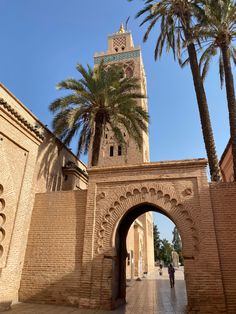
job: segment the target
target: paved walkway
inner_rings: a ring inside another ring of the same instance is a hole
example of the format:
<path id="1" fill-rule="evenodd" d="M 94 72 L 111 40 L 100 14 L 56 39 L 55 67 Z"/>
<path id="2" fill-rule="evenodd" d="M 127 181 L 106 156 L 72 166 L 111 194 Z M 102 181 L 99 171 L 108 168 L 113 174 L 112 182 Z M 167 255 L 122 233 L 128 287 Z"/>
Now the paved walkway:
<path id="1" fill-rule="evenodd" d="M 93 310 L 77 309 L 77 308 L 49 305 L 27 304 L 25 303 L 14 305 L 11 310 L 2 313 L 15 314 L 180 314 L 185 313 L 186 301 L 186 295 L 184 279 L 182 270 L 176 270 L 176 281 L 175 288 L 170 289 L 168 276 L 166 268 L 163 271 L 163 275 L 159 276 L 157 267 L 154 272 L 146 278 L 141 281 L 136 281 L 128 284 L 127 291 L 127 304 L 111 312 L 109 311 Z"/>

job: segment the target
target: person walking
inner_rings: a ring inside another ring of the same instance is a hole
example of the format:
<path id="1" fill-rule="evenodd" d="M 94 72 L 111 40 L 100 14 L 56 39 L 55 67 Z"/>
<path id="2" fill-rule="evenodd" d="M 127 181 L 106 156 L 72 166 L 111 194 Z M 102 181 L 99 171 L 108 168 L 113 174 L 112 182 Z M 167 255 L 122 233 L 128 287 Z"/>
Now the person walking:
<path id="1" fill-rule="evenodd" d="M 170 282 L 170 287 L 173 288 L 175 284 L 175 270 L 173 266 L 171 265 L 173 264 L 169 264 L 168 269 L 169 278 Z"/>

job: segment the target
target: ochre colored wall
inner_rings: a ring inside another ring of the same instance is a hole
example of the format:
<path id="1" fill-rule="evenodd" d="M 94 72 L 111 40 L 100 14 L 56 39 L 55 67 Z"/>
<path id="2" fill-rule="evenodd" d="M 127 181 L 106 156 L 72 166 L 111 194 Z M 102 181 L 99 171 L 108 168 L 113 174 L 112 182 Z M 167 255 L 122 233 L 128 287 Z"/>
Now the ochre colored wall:
<path id="1" fill-rule="evenodd" d="M 85 214 L 87 191 L 69 191 L 67 192 L 59 192 L 39 194 L 36 195 L 35 202 L 28 239 L 27 247 L 19 294 L 20 300 L 28 302 L 65 304 L 78 305 L 79 299 L 82 257 L 83 247 Z"/>
<path id="2" fill-rule="evenodd" d="M 128 233 L 126 243 L 127 247 L 127 251 L 129 255 L 129 258 L 126 259 L 126 278 L 129 279 L 133 279 L 134 277 L 134 224 L 132 224 Z"/>
<path id="3" fill-rule="evenodd" d="M 214 215 L 216 235 L 220 258 L 221 269 L 222 273 L 224 290 L 226 298 L 227 306 L 228 313 L 236 314 L 236 244 L 236 183 L 218 183 L 216 184 L 211 184 L 210 187 Z"/>
<path id="4" fill-rule="evenodd" d="M 85 165 L 81 162 L 61 143 L 54 136 L 24 105 L 0 83 L 0 225 L 2 229 L 0 229 L 0 303 L 17 302 L 21 276 L 27 242 L 27 238 L 29 229 L 35 194 L 50 191 L 74 189 L 80 188 L 83 189 L 87 187 L 86 169 Z M 71 175 L 68 174 L 68 180 L 65 180 L 62 168 L 68 161 L 72 161 L 75 165 L 81 169 L 82 173 L 80 178 L 77 171 L 72 170 Z"/>
<path id="5" fill-rule="evenodd" d="M 0 84 L 0 96 L 5 102 L 0 101 L 0 257 L 0 302 L 16 302 L 18 298 L 18 291 L 21 281 L 20 300 L 41 302 L 71 304 L 78 304 L 82 307 L 97 307 L 110 308 L 115 306 L 114 292 L 117 288 L 117 280 L 115 273 L 117 258 L 114 237 L 119 221 L 130 209 L 143 204 L 152 204 L 175 222 L 181 234 L 184 246 L 186 285 L 190 311 L 201 313 L 224 313 L 226 300 L 229 313 L 236 313 L 236 275 L 235 268 L 236 234 L 235 230 L 236 222 L 236 183 L 227 183 L 211 184 L 209 189 L 205 170 L 206 160 L 175 161 L 106 168 L 94 168 L 89 170 L 89 184 L 88 191 L 74 191 L 62 192 L 57 190 L 86 187 L 86 182 L 76 183 L 76 179 L 63 182 L 62 167 L 67 160 L 74 161 L 78 167 L 86 167 L 67 149 L 55 139 L 51 141 L 52 134 L 15 98 Z M 36 130 L 31 127 L 38 125 Z M 23 264 L 24 268 L 21 279 Z"/>
<path id="6" fill-rule="evenodd" d="M 85 191 L 74 191 L 69 192 L 58 192 L 42 194 L 37 194 L 32 219 L 22 279 L 20 294 L 21 300 L 33 302 L 40 302 L 84 305 L 84 297 L 86 292 L 93 298 L 93 302 L 87 304 L 88 308 L 99 305 L 94 302 L 96 298 L 108 306 L 109 299 L 112 295 L 112 287 L 107 285 L 112 275 L 110 268 L 113 261 L 108 252 L 100 256 L 93 254 L 92 262 L 88 256 L 93 250 L 97 233 L 91 227 L 93 223 L 89 203 L 85 211 L 87 195 Z M 217 313 L 224 310 L 223 300 L 226 299 L 228 313 L 235 313 L 236 307 L 236 275 L 234 257 L 236 238 L 235 233 L 236 217 L 235 213 L 236 195 L 236 184 L 229 183 L 210 184 L 210 195 L 208 183 L 204 184 L 205 179 L 201 183 L 201 199 L 202 208 L 195 219 L 199 219 L 193 228 L 199 228 L 199 253 L 196 252 L 195 261 L 187 256 L 185 262 L 188 285 L 187 285 L 190 304 L 195 293 L 194 308 L 189 308 L 190 314 L 197 309 L 199 313 Z M 88 233 L 89 228 L 94 235 L 93 241 L 85 249 L 82 244 L 89 240 Z M 90 204 L 94 203 L 95 195 L 92 193 L 88 198 Z M 216 301 L 212 302 L 212 297 L 217 292 L 218 296 Z M 149 197 L 143 189 L 142 198 Z M 87 233 L 84 228 L 86 216 L 87 218 Z M 215 232 L 217 247 L 216 249 L 213 232 Z M 185 210 L 191 208 L 186 206 L 184 210 L 180 208 L 185 215 Z M 212 207 L 213 218 L 211 212 L 207 206 Z M 223 282 L 223 289 L 219 286 L 220 282 Z M 89 272 L 92 265 L 92 273 Z M 218 261 L 216 250 L 219 255 Z M 211 199 L 211 206 L 208 200 Z M 107 239 L 110 243 L 112 239 Z M 196 212 L 197 207 L 193 208 Z M 88 282 L 86 278 L 90 278 Z"/>
<path id="7" fill-rule="evenodd" d="M 144 248 L 143 257 L 144 261 L 143 264 L 143 270 L 145 273 L 149 273 L 153 270 L 154 266 L 154 251 L 153 246 L 154 248 L 153 237 L 153 222 L 152 213 L 151 211 L 146 213 L 139 217 L 139 219 L 142 223 L 144 228 Z"/>
<path id="8" fill-rule="evenodd" d="M 153 223 L 152 212 L 147 212 L 139 217 L 135 221 L 131 226 L 127 235 L 126 243 L 127 249 L 129 256 L 126 260 L 126 279 L 134 278 L 134 276 L 138 277 L 142 277 L 145 273 L 149 273 L 153 271 L 154 265 L 154 259 L 153 228 Z M 133 251 L 133 261 L 131 257 Z"/>
<path id="9" fill-rule="evenodd" d="M 220 164 L 221 171 L 222 173 L 222 177 L 223 181 L 228 182 L 232 182 L 234 177 L 233 174 L 233 162 L 232 149 L 232 145 L 230 141 L 229 141 L 222 156 L 219 164 Z"/>
<path id="10" fill-rule="evenodd" d="M 93 307 L 109 309 L 113 308 L 125 300 L 125 287 L 124 272 L 121 271 L 124 259 L 126 253 L 119 244 L 124 240 L 120 236 L 125 228 L 134 219 L 145 212 L 147 207 L 161 212 L 170 218 L 176 225 L 180 233 L 183 244 L 183 253 L 185 265 L 185 279 L 187 291 L 189 313 L 225 313 L 225 300 L 220 263 L 215 231 L 215 226 L 209 187 L 206 174 L 206 160 L 190 160 L 188 161 L 176 161 L 117 167 L 95 168 L 88 169 L 89 179 L 85 231 L 83 259 L 83 269 L 81 281 L 81 290 L 80 307 Z M 120 272 L 121 277 L 116 276 Z M 123 229 L 119 229 L 121 225 Z"/>

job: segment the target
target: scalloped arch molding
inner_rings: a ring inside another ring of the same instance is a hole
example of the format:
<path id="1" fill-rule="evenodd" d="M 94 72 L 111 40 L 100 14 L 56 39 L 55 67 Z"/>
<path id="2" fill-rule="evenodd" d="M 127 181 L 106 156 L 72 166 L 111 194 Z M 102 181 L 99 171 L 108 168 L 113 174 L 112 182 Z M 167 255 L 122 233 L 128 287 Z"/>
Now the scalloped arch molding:
<path id="1" fill-rule="evenodd" d="M 194 209 L 189 205 L 185 204 L 185 197 L 179 195 L 175 190 L 160 184 L 141 184 L 137 185 L 133 185 L 121 190 L 111 197 L 107 199 L 104 191 L 97 196 L 97 208 L 103 199 L 102 205 L 103 213 L 102 218 L 97 231 L 96 253 L 100 254 L 108 250 L 111 246 L 115 246 L 114 242 L 116 230 L 119 223 L 123 216 L 132 208 L 142 204 L 147 203 L 147 212 L 148 210 L 148 204 L 155 206 L 157 210 L 168 216 L 177 225 L 181 235 L 183 243 L 183 248 L 185 257 L 192 257 L 198 253 L 199 240 L 197 227 L 192 214 Z M 192 195 L 192 190 L 188 187 L 184 189 L 182 194 L 186 195 Z"/>

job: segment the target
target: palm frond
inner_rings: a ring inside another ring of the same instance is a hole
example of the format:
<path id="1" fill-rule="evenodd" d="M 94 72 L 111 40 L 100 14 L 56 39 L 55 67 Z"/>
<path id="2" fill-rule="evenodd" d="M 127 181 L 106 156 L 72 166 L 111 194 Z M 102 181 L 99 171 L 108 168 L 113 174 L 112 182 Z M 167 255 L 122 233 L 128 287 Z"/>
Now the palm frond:
<path id="1" fill-rule="evenodd" d="M 121 77 L 122 68 L 118 65 L 111 65 L 108 69 L 103 62 L 93 70 L 90 66 L 84 67 L 80 64 L 77 65 L 77 69 L 81 76 L 80 80 L 70 79 L 63 81 L 59 84 L 60 89 L 67 89 L 72 91 L 72 94 L 59 98 L 52 102 L 49 108 L 55 115 L 53 121 L 53 129 L 55 133 L 65 144 L 69 145 L 73 137 L 79 134 L 77 149 L 78 157 L 81 152 L 87 153 L 90 145 L 92 145 L 92 152 L 99 155 L 99 150 L 95 152 L 94 147 L 100 147 L 101 137 L 102 131 L 94 141 L 94 130 L 98 128 L 98 121 L 100 121 L 99 128 L 103 130 L 106 124 L 111 124 L 116 140 L 124 145 L 124 139 L 122 136 L 122 128 L 128 127 L 132 130 L 127 130 L 140 148 L 142 140 L 142 130 L 147 131 L 148 115 L 145 110 L 138 105 L 137 101 L 146 97 L 138 91 L 140 91 L 140 81 L 136 78 Z"/>

